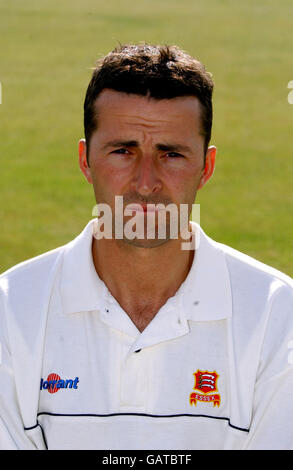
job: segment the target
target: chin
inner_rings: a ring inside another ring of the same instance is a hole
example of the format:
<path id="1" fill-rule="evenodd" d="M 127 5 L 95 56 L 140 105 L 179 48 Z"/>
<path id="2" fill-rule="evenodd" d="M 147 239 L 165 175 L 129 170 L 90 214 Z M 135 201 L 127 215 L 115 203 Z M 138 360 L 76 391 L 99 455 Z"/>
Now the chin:
<path id="1" fill-rule="evenodd" d="M 139 239 L 137 238 L 131 239 L 124 237 L 123 242 L 131 246 L 133 246 L 139 248 L 155 248 L 163 245 L 169 242 L 171 238 L 157 239 Z"/>

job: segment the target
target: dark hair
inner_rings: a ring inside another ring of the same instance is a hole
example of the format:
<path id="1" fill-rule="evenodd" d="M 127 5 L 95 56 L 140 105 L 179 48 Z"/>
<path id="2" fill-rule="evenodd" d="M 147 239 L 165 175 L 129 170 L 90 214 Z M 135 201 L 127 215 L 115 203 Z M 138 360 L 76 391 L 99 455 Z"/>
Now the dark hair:
<path id="1" fill-rule="evenodd" d="M 125 44 L 118 47 L 97 62 L 92 77 L 88 86 L 84 103 L 84 129 L 87 146 L 87 159 L 89 149 L 90 139 L 97 126 L 94 104 L 96 99 L 103 89 L 111 89 L 117 91 L 151 97 L 157 99 L 169 99 L 182 96 L 194 96 L 198 98 L 201 104 L 201 118 L 202 124 L 201 132 L 204 137 L 204 153 L 206 153 L 211 136 L 211 132 L 213 112 L 212 103 L 213 81 L 209 72 L 207 72 L 203 64 L 176 46 L 156 46 L 146 44 L 132 45 Z"/>

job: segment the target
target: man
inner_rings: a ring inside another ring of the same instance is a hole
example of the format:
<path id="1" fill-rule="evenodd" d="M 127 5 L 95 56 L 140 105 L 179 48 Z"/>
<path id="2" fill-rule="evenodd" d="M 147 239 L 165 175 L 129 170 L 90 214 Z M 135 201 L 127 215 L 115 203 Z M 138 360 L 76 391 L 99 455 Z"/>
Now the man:
<path id="1" fill-rule="evenodd" d="M 14 267 L 0 277 L 1 297 L 0 438 L 2 448 L 21 449 L 287 449 L 293 446 L 293 372 L 289 346 L 293 338 L 293 283 L 288 276 L 230 248 L 211 240 L 197 224 L 190 222 L 190 236 L 171 236 L 180 223 L 164 208 L 171 204 L 180 211 L 183 206 L 190 212 L 197 193 L 213 175 L 217 148 L 209 145 L 212 121 L 212 79 L 202 64 L 176 47 L 139 45 L 118 47 L 97 64 L 87 91 L 84 108 L 85 139 L 79 142 L 80 169 L 93 186 L 98 207 L 109 208 L 108 218 L 93 219 L 76 239 L 64 246 Z M 166 232 L 160 237 L 161 212 L 165 213 Z M 154 226 L 151 238 L 145 230 L 152 214 Z M 182 249 L 183 240 L 197 240 L 189 249 Z M 123 198 L 121 219 L 116 201 L 118 197 Z M 133 237 L 134 225 L 140 226 L 139 236 Z"/>

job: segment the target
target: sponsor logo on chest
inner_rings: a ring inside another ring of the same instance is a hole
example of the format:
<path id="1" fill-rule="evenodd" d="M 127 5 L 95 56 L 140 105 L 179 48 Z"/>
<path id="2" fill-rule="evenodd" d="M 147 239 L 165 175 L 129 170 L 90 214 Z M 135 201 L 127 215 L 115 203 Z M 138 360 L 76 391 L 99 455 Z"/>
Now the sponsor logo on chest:
<path id="1" fill-rule="evenodd" d="M 59 375 L 55 373 L 52 373 L 48 375 L 47 379 L 45 379 L 41 378 L 40 386 L 40 390 L 47 390 L 50 394 L 55 393 L 59 391 L 61 389 L 77 389 L 78 387 L 79 379 L 80 378 L 76 377 L 73 379 L 62 379 Z"/>

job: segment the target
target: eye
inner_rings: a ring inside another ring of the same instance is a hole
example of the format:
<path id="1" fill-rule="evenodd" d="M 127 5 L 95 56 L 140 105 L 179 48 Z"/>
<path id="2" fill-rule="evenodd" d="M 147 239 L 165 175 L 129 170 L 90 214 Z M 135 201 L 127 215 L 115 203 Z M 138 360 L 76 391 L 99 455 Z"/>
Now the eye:
<path id="1" fill-rule="evenodd" d="M 130 152 L 126 149 L 124 148 L 121 148 L 117 149 L 111 152 L 112 153 L 116 153 L 124 155 L 125 153 L 125 155 L 129 153 Z"/>
<path id="2" fill-rule="evenodd" d="M 168 157 L 173 158 L 184 158 L 183 155 L 176 152 L 168 152 L 167 155 Z"/>

